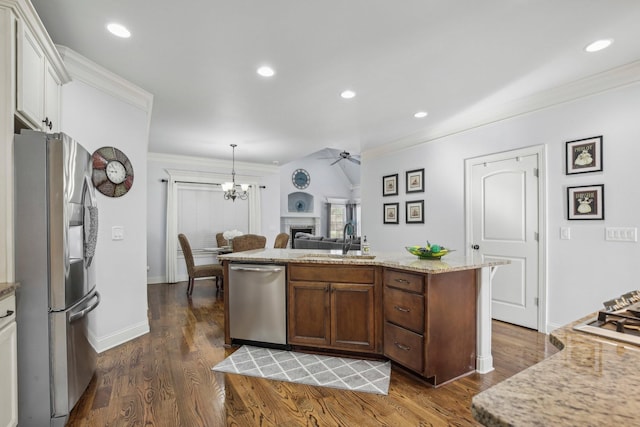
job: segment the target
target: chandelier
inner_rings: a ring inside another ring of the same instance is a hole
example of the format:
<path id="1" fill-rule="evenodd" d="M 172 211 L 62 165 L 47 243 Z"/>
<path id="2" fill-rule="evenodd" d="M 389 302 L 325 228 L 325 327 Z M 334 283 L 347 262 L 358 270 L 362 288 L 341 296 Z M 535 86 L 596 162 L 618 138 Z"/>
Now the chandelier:
<path id="1" fill-rule="evenodd" d="M 238 190 L 235 181 L 235 148 L 238 144 L 229 144 L 232 148 L 233 152 L 232 165 L 232 182 L 226 182 L 222 184 L 222 189 L 224 192 L 224 196 L 225 200 L 229 200 L 235 201 L 236 197 L 242 200 L 247 200 L 249 185 L 247 184 L 240 184 L 241 190 Z"/>

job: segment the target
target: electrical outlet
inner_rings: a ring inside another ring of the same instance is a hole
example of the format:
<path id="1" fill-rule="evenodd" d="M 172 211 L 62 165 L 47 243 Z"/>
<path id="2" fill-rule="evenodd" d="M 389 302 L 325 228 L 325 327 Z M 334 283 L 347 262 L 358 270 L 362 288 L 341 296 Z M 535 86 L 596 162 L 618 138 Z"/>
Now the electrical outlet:
<path id="1" fill-rule="evenodd" d="M 112 229 L 112 240 L 123 240 L 124 238 L 124 227 L 122 226 L 113 226 Z"/>
<path id="2" fill-rule="evenodd" d="M 637 227 L 605 227 L 605 240 L 609 241 L 632 242 L 637 242 Z"/>

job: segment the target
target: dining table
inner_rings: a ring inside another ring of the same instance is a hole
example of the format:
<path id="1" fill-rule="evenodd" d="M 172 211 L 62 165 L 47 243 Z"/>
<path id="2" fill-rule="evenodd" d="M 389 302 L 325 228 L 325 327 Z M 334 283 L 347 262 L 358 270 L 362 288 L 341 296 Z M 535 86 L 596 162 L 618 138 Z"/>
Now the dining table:
<path id="1" fill-rule="evenodd" d="M 222 247 L 206 247 L 202 248 L 203 253 L 204 252 L 211 253 L 216 255 L 221 254 L 226 254 L 231 253 L 234 251 L 228 246 L 224 246 Z"/>

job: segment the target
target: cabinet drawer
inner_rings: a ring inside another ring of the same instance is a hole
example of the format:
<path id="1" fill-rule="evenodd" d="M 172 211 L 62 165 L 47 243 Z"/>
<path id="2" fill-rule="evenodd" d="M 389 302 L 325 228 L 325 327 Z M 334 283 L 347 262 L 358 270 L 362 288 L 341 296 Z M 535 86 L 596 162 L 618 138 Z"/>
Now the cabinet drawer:
<path id="1" fill-rule="evenodd" d="M 289 271 L 289 280 L 310 281 L 345 283 L 361 283 L 370 284 L 374 283 L 375 271 L 373 266 L 358 266 L 352 265 L 346 266 L 318 264 L 306 265 L 290 264 Z"/>
<path id="2" fill-rule="evenodd" d="M 386 269 L 384 270 L 384 285 L 419 293 L 424 293 L 424 276 L 420 274 L 415 274 Z"/>
<path id="3" fill-rule="evenodd" d="M 404 366 L 417 372 L 422 373 L 423 369 L 424 353 L 424 344 L 423 336 L 410 331 L 387 322 L 385 322 L 384 329 L 384 355 Z"/>
<path id="4" fill-rule="evenodd" d="M 424 296 L 419 294 L 411 293 L 385 286 L 384 291 L 384 320 L 411 330 L 417 333 L 423 333 L 424 329 Z"/>

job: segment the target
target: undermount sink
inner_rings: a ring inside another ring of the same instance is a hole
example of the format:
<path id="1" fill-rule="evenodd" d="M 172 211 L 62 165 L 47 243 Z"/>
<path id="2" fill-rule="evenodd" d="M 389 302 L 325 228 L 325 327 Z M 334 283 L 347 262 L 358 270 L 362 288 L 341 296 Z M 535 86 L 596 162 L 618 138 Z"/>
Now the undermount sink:
<path id="1" fill-rule="evenodd" d="M 374 259 L 376 255 L 365 254 L 349 253 L 345 254 L 337 253 L 309 253 L 300 256 L 299 258 L 318 258 L 335 260 L 358 259 Z"/>

